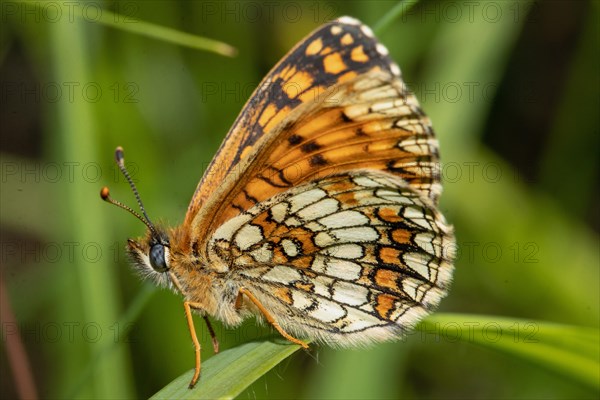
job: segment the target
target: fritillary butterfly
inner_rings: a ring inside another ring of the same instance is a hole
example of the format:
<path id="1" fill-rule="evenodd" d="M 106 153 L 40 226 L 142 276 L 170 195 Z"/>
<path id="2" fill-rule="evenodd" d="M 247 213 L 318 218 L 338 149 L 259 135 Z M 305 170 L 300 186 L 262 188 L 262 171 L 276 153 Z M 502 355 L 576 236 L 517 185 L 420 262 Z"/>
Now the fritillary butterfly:
<path id="1" fill-rule="evenodd" d="M 168 231 L 151 223 L 132 184 L 144 217 L 110 198 L 107 188 L 103 188 L 101 197 L 134 213 L 149 227 L 145 238 L 128 241 L 128 251 L 138 271 L 184 296 L 184 306 L 196 352 L 196 369 L 190 387 L 198 381 L 200 370 L 200 347 L 193 327 L 192 309 L 205 318 L 217 352 L 218 346 L 207 317 L 212 317 L 234 327 L 250 316 L 263 317 L 286 338 L 306 348 L 300 337 L 344 347 L 396 339 L 432 310 L 446 294 L 453 272 L 454 233 L 436 206 L 441 192 L 438 146 L 431 124 L 402 80 L 398 66 L 389 58 L 387 49 L 376 40 L 371 30 L 353 18 L 343 17 L 325 24 L 296 45 L 268 74 L 247 102 L 197 187 L 182 225 Z M 116 160 L 126 176 L 122 151 L 118 148 Z"/>

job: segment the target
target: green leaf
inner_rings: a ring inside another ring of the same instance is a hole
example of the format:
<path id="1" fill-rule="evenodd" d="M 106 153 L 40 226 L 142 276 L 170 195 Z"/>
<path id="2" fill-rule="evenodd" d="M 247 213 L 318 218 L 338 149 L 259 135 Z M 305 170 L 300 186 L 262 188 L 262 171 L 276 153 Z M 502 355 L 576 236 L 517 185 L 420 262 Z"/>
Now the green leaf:
<path id="1" fill-rule="evenodd" d="M 534 364 L 562 375 L 567 378 L 596 390 L 600 389 L 600 330 L 593 328 L 573 326 L 537 321 L 531 321 L 491 316 L 458 314 L 435 314 L 419 324 L 417 329 L 423 332 L 434 333 L 453 341 L 459 340 L 498 350 L 518 357 Z"/>
<path id="2" fill-rule="evenodd" d="M 188 385 L 195 371 L 191 370 L 177 378 L 154 395 L 151 399 L 169 399 L 173 398 L 188 399 L 230 399 L 236 397 L 251 384 L 274 367 L 283 360 L 302 347 L 276 339 L 262 342 L 250 342 L 219 353 L 202 363 L 201 375 L 198 384 L 192 389 L 188 389 Z"/>

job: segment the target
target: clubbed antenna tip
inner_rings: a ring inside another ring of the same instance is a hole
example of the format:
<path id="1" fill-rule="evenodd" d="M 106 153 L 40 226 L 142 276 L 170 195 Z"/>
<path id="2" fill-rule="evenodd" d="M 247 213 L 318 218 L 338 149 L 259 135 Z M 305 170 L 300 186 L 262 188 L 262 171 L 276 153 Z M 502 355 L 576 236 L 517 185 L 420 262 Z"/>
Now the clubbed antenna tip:
<path id="1" fill-rule="evenodd" d="M 156 231 L 147 214 L 144 207 L 140 196 L 134 183 L 125 166 L 124 159 L 124 152 L 122 147 L 118 146 L 115 151 L 115 160 L 120 170 L 127 180 L 135 196 L 144 217 L 143 217 L 128 206 L 111 198 L 109 189 L 106 186 L 101 189 L 100 195 L 103 200 L 119 207 L 129 212 L 141 221 L 156 235 Z"/>

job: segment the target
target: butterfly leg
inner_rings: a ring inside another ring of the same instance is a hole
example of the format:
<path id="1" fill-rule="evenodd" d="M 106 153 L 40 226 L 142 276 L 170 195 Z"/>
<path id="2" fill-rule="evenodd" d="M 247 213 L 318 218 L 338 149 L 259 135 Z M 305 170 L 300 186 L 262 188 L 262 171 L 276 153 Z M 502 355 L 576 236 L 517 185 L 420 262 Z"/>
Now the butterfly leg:
<path id="1" fill-rule="evenodd" d="M 252 293 L 243 287 L 239 289 L 238 295 L 236 299 L 235 306 L 236 308 L 240 308 L 242 304 L 242 299 L 243 295 L 244 295 L 255 304 L 268 321 L 283 337 L 292 342 L 301 346 L 306 349 L 309 347 L 306 343 L 292 336 L 285 331 L 268 311 Z"/>
<path id="2" fill-rule="evenodd" d="M 195 371 L 192 379 L 189 385 L 189 388 L 192 389 L 198 381 L 200 375 L 201 363 L 201 347 L 196 334 L 191 311 L 192 308 L 201 308 L 201 304 L 190 302 L 184 301 L 183 305 L 184 305 L 185 312 L 189 330 L 195 350 Z"/>
<path id="3" fill-rule="evenodd" d="M 213 328 L 207 316 L 205 315 L 204 314 L 203 318 L 207 326 L 207 328 L 211 337 L 213 348 L 215 354 L 219 352 L 219 342 L 217 338 Z"/>

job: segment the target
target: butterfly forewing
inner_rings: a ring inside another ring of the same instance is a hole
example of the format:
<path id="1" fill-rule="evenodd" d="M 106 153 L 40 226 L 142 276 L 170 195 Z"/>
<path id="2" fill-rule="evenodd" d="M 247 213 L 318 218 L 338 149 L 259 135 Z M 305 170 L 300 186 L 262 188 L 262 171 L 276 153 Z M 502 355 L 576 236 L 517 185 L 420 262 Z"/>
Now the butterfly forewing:
<path id="1" fill-rule="evenodd" d="M 202 226 L 197 235 L 204 236 L 228 219 L 257 203 L 301 183 L 333 174 L 366 167 L 395 173 L 436 201 L 440 191 L 439 184 L 437 143 L 430 125 L 414 97 L 406 88 L 400 77 L 398 68 L 388 56 L 387 51 L 373 36 L 369 28 L 350 18 L 343 18 L 324 25 L 304 39 L 268 74 L 247 103 L 200 182 L 187 213 L 185 225 Z"/>
<path id="2" fill-rule="evenodd" d="M 378 171 L 358 170 L 350 173 L 332 176 L 294 187 L 241 213 L 217 229 L 209 242 L 209 263 L 222 265 L 230 271 L 232 284 L 251 290 L 265 307 L 278 316 L 278 322 L 284 329 L 297 335 L 313 337 L 341 346 L 385 340 L 396 336 L 436 306 L 445 295 L 452 275 L 453 232 L 431 201 L 400 179 Z"/>
<path id="3" fill-rule="evenodd" d="M 221 208 L 219 215 L 229 218 L 258 202 L 266 199 L 281 191 L 299 184 L 330 175 L 362 168 L 386 171 L 400 176 L 416 189 L 436 200 L 440 190 L 437 175 L 437 142 L 423 116 L 418 114 L 419 110 L 398 80 L 384 81 L 390 76 L 380 73 L 367 73 L 349 83 L 338 85 L 335 91 L 314 109 L 308 110 L 286 130 L 278 135 L 276 143 L 266 146 L 265 151 L 257 153 L 254 163 L 258 168 L 253 169 L 244 181 L 237 181 L 238 188 L 231 191 L 226 207 Z M 378 98 L 376 93 L 365 94 L 356 90 L 366 81 L 382 89 Z M 327 100 L 335 100 L 336 106 L 327 106 Z"/>

